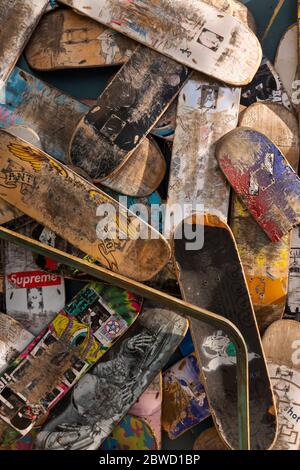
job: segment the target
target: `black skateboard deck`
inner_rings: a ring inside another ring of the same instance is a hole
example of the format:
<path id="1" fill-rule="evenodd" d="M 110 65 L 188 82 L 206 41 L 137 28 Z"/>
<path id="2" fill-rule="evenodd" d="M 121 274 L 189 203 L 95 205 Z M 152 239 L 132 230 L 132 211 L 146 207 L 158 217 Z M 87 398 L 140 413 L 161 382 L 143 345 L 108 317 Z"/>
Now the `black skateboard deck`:
<path id="1" fill-rule="evenodd" d="M 276 437 L 276 416 L 269 411 L 274 409 L 274 402 L 266 364 L 258 330 L 245 278 L 232 233 L 227 225 L 216 216 L 195 214 L 178 226 L 174 234 L 174 254 L 179 282 L 184 299 L 196 305 L 209 309 L 233 322 L 243 335 L 248 347 L 249 371 L 250 431 L 250 449 L 267 449 L 271 447 Z M 237 421 L 236 364 L 236 352 L 229 337 L 222 331 L 218 331 L 202 322 L 191 319 L 194 346 L 202 367 L 210 408 L 218 431 L 226 443 L 233 449 L 238 449 Z M 203 248 L 193 249 L 188 234 L 197 230 L 202 232 L 204 243 Z M 179 237 L 183 230 L 183 236 Z"/>
<path id="2" fill-rule="evenodd" d="M 150 131 L 180 90 L 190 73 L 189 69 L 166 57 L 143 46 L 139 46 L 128 61 L 112 80 L 99 98 L 96 105 L 81 119 L 74 133 L 70 146 L 70 158 L 73 165 L 81 168 L 95 181 L 99 182 L 118 171 Z"/>

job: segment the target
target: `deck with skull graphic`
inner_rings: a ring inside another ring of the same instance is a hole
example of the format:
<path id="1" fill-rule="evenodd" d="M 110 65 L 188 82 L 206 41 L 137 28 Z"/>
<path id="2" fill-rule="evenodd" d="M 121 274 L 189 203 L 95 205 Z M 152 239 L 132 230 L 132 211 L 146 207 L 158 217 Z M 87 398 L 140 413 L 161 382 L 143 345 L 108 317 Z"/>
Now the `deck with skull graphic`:
<path id="1" fill-rule="evenodd" d="M 216 216 L 196 214 L 186 219 L 175 231 L 173 245 L 178 278 L 182 294 L 185 300 L 203 308 L 207 308 L 233 322 L 240 331 L 247 343 L 250 375 L 249 390 L 250 416 L 250 449 L 270 449 L 276 437 L 276 415 L 271 411 L 275 406 L 266 364 L 253 309 L 241 263 L 232 233 L 227 225 Z M 232 449 L 238 449 L 238 420 L 236 366 L 236 350 L 229 336 L 223 331 L 219 331 L 201 321 L 191 319 L 193 342 L 205 378 L 204 383 L 211 411 L 216 427 L 222 438 Z"/>
<path id="2" fill-rule="evenodd" d="M 207 3 L 190 0 L 183 2 L 179 0 L 133 0 L 125 2 L 121 0 L 62 0 L 63 3 L 113 29 L 187 66 L 204 73 L 224 82 L 239 86 L 250 82 L 255 74 L 261 61 L 261 48 L 258 40 L 251 30 L 235 18 L 218 10 Z"/>

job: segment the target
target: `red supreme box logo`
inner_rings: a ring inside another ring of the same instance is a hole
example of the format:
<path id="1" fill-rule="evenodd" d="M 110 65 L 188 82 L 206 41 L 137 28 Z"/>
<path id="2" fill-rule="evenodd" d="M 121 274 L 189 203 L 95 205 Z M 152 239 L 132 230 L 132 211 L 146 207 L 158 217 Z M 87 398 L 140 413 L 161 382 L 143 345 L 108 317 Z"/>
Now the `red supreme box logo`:
<path id="1" fill-rule="evenodd" d="M 56 274 L 39 271 L 29 271 L 27 272 L 22 272 L 12 273 L 7 276 L 10 283 L 14 285 L 15 287 L 24 288 L 44 287 L 48 286 L 61 285 L 61 277 Z"/>

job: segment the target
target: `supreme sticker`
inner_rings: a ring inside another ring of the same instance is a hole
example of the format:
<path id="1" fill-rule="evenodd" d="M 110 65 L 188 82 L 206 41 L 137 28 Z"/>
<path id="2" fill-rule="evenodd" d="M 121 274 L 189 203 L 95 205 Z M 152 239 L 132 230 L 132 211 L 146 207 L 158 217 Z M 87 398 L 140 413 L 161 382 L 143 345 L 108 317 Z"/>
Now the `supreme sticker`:
<path id="1" fill-rule="evenodd" d="M 21 288 L 25 288 L 42 287 L 60 285 L 62 281 L 60 276 L 56 274 L 39 271 L 30 271 L 26 272 L 22 272 L 12 273 L 7 276 L 9 283 L 16 287 Z"/>

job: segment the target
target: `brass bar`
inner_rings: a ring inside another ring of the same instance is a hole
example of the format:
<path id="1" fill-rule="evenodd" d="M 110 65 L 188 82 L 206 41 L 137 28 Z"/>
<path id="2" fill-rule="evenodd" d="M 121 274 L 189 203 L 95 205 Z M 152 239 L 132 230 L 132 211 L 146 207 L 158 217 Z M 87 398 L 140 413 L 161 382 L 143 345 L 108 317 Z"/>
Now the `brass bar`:
<path id="1" fill-rule="evenodd" d="M 0 226 L 0 238 L 24 247 L 29 249 L 39 254 L 47 256 L 55 260 L 91 275 L 92 277 L 130 291 L 171 309 L 182 316 L 186 316 L 203 321 L 219 329 L 225 330 L 235 344 L 237 355 L 237 382 L 238 404 L 238 418 L 239 446 L 241 450 L 250 450 L 249 409 L 248 362 L 247 347 L 243 337 L 240 332 L 233 323 L 226 319 L 205 309 L 193 305 L 175 297 L 111 271 L 105 268 L 98 266 L 76 257 L 50 246 L 45 245 L 37 241 L 18 233 Z"/>

